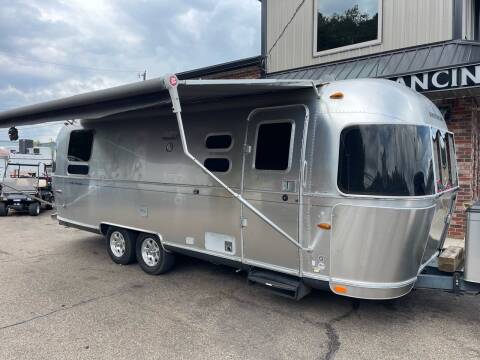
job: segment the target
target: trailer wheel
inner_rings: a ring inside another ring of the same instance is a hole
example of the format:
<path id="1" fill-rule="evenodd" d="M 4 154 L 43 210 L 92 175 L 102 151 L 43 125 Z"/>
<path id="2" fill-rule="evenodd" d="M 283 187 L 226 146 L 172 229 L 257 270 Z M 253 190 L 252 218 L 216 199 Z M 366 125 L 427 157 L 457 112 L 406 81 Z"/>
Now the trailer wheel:
<path id="1" fill-rule="evenodd" d="M 164 250 L 158 237 L 150 234 L 140 234 L 137 240 L 136 248 L 137 260 L 141 268 L 147 273 L 153 275 L 159 275 L 168 272 L 173 266 L 175 261 L 175 257 L 173 254 L 169 253 Z"/>
<path id="2" fill-rule="evenodd" d="M 132 263 L 135 259 L 135 238 L 134 234 L 130 231 L 125 229 L 110 227 L 107 233 L 106 238 L 107 251 L 109 255 L 114 262 L 118 264 L 126 265 Z"/>
<path id="3" fill-rule="evenodd" d="M 36 202 L 29 204 L 28 208 L 28 212 L 30 216 L 38 216 L 40 213 L 40 203 Z"/>
<path id="4" fill-rule="evenodd" d="M 8 215 L 8 208 L 5 203 L 0 203 L 0 216 L 3 217 Z"/>

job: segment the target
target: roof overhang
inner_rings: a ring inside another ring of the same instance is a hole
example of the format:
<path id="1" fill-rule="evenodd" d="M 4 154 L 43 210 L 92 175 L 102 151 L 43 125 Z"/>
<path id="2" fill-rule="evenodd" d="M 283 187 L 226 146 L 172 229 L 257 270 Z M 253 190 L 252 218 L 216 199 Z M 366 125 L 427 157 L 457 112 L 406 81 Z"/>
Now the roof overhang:
<path id="1" fill-rule="evenodd" d="M 436 43 L 380 53 L 341 61 L 300 68 L 269 74 L 267 77 L 295 79 L 309 79 L 319 81 L 328 81 L 367 78 L 384 78 L 400 82 L 419 92 L 428 93 L 428 97 L 440 98 L 447 93 L 465 94 L 478 92 L 474 88 L 480 87 L 480 42 L 472 41 L 455 40 Z M 469 87 L 471 91 L 463 91 Z"/>
<path id="2" fill-rule="evenodd" d="M 177 79 L 173 74 L 165 77 L 83 94 L 48 102 L 20 108 L 0 113 L 0 126 L 5 127 L 62 120 L 83 119 L 96 119 L 111 115 L 154 106 L 171 106 L 172 101 L 168 90 L 169 86 L 168 81 L 173 78 Z M 230 97 L 247 96 L 299 89 L 311 88 L 317 84 L 309 80 L 285 80 L 265 79 L 258 80 L 176 80 L 179 95 L 182 105 L 194 102 L 206 102 Z"/>

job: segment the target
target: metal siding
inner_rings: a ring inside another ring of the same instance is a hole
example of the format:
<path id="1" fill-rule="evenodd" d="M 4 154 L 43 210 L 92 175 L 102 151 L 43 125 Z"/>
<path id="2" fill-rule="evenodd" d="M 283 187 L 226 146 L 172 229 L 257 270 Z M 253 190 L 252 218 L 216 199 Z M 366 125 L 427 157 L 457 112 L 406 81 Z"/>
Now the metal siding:
<path id="1" fill-rule="evenodd" d="M 323 56 L 313 56 L 313 18 L 314 0 L 307 0 L 271 53 L 268 59 L 268 72 L 274 72 L 335 61 L 339 61 L 360 56 L 452 39 L 452 17 L 453 5 L 451 0 L 383 0 L 383 28 L 381 44 Z M 267 49 L 271 49 L 274 43 L 302 0 L 272 0 L 267 3 Z"/>

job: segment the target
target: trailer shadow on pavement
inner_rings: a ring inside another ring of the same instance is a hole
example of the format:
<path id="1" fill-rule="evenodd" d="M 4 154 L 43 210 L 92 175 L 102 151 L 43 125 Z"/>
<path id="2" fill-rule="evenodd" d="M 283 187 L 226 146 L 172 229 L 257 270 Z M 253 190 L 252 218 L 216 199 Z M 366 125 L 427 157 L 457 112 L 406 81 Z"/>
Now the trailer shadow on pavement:
<path id="1" fill-rule="evenodd" d="M 280 297 L 260 287 L 247 284 L 246 273 L 229 268 L 182 256 L 178 257 L 176 265 L 170 273 L 160 276 L 150 276 L 141 271 L 137 264 L 122 266 L 114 264 L 107 255 L 103 237 L 58 226 L 46 211 L 38 217 L 14 216 L 0 219 L 1 236 L 0 241 L 0 350 L 1 358 L 110 358 L 281 359 L 348 359 L 423 358 L 427 359 L 480 358 L 480 298 L 429 291 L 415 291 L 400 299 L 389 301 L 357 301 L 316 290 L 299 302 Z"/>

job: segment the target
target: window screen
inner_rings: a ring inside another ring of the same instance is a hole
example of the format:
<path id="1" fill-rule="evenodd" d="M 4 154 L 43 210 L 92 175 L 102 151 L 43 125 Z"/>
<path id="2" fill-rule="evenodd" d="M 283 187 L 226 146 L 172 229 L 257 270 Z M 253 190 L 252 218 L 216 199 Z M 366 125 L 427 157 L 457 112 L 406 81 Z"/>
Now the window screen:
<path id="1" fill-rule="evenodd" d="M 207 137 L 206 142 L 206 147 L 209 149 L 229 149 L 232 144 L 232 136 L 228 134 L 224 134 L 220 135 L 211 135 Z"/>
<path id="2" fill-rule="evenodd" d="M 93 139 L 93 131 L 88 130 L 80 130 L 71 132 L 68 150 L 68 160 L 71 161 L 86 162 L 90 160 L 92 151 Z"/>
<path id="3" fill-rule="evenodd" d="M 277 170 L 282 171 L 287 170 L 289 166 L 290 152 L 292 137 L 292 122 L 278 122 L 276 123 L 265 123 L 260 125 L 258 129 L 255 158 L 255 168 L 259 170 Z"/>
<path id="4" fill-rule="evenodd" d="M 213 172 L 225 173 L 226 172 L 230 169 L 230 160 L 226 158 L 207 158 L 204 162 L 204 166 L 209 170 Z"/>

